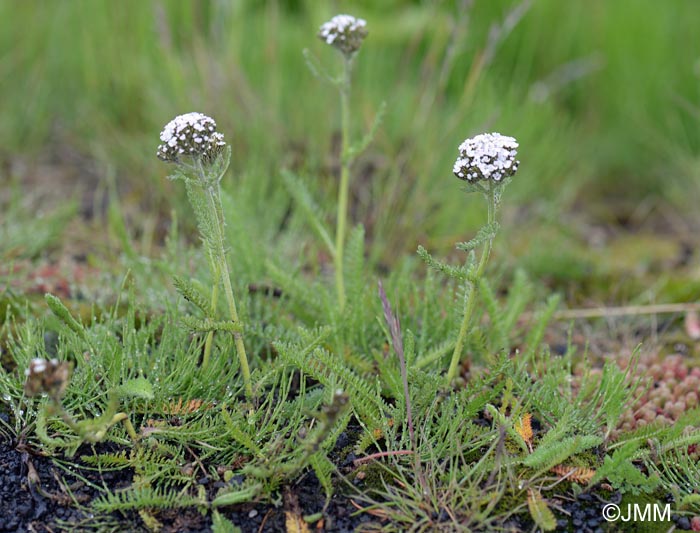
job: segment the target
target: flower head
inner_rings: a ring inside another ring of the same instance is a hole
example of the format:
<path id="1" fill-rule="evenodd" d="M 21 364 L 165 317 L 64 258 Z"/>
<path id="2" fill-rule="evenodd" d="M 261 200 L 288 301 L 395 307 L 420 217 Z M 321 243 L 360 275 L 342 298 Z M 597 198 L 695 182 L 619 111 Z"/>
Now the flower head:
<path id="1" fill-rule="evenodd" d="M 60 399 L 64 394 L 68 384 L 71 370 L 69 362 L 60 362 L 56 359 L 47 360 L 40 358 L 36 358 L 31 360 L 29 367 L 25 371 L 26 380 L 24 389 L 27 396 L 35 396 L 44 392 L 54 399 Z"/>
<path id="2" fill-rule="evenodd" d="M 328 44 L 333 46 L 347 56 L 351 55 L 359 49 L 364 39 L 368 33 L 365 20 L 360 18 L 356 18 L 350 15 L 342 14 L 334 16 L 330 21 L 325 23 L 321 26 L 318 34 L 319 38 Z"/>
<path id="3" fill-rule="evenodd" d="M 163 144 L 158 146 L 157 155 L 161 160 L 168 162 L 177 162 L 184 157 L 202 158 L 214 160 L 226 143 L 222 134 L 216 131 L 216 122 L 211 118 L 201 113 L 191 112 L 176 117 L 166 125 L 160 135 Z"/>
<path id="4" fill-rule="evenodd" d="M 459 147 L 459 155 L 453 167 L 453 172 L 458 178 L 469 181 L 490 180 L 497 182 L 514 175 L 518 168 L 520 161 L 516 160 L 518 144 L 515 138 L 495 133 L 479 134 L 472 138 L 466 139 Z"/>

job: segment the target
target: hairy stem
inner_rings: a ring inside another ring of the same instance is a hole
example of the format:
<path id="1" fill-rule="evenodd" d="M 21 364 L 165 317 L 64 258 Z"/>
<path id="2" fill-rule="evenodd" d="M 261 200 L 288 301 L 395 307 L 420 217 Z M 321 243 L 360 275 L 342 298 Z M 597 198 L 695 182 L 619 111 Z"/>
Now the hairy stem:
<path id="1" fill-rule="evenodd" d="M 482 275 L 489 257 L 492 246 L 493 238 L 489 238 L 484 245 L 479 263 L 476 271 L 474 275 L 465 280 L 465 290 L 467 294 L 465 301 L 463 318 L 447 375 L 447 381 L 448 385 L 456 377 L 464 343 L 468 333 L 477 293 L 478 281 Z M 495 191 L 491 185 L 484 194 L 487 198 L 488 208 L 488 225 L 495 223 L 496 202 Z"/>
<path id="2" fill-rule="evenodd" d="M 240 324 L 231 282 L 229 269 L 226 257 L 224 234 L 224 217 L 219 183 L 207 188 L 206 193 L 209 204 L 215 219 L 215 240 L 217 248 L 214 255 L 217 263 L 215 275 L 215 285 L 222 281 L 231 319 L 234 324 Z M 253 399 L 253 393 L 250 372 L 242 334 L 238 332 L 233 332 L 234 340 L 240 364 L 241 371 L 243 375 L 246 394 L 249 399 Z"/>
<path id="3" fill-rule="evenodd" d="M 344 308 L 346 299 L 343 273 L 344 245 L 346 231 L 348 203 L 350 169 L 351 161 L 349 155 L 350 115 L 349 99 L 350 95 L 350 78 L 352 63 L 352 57 L 344 57 L 344 64 L 343 77 L 339 86 L 341 105 L 341 173 L 338 195 L 338 205 L 335 250 L 334 258 L 336 287 L 339 305 L 341 312 Z"/>

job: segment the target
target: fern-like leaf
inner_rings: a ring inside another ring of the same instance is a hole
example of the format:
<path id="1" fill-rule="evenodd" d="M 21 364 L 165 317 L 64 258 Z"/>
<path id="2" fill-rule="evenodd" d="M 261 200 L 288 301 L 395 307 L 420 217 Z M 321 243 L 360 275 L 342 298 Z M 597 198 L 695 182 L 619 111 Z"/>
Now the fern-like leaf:
<path id="1" fill-rule="evenodd" d="M 553 531 L 556 527 L 556 518 L 538 491 L 534 489 L 529 489 L 527 501 L 530 514 L 536 525 L 543 531 Z"/>
<path id="2" fill-rule="evenodd" d="M 418 246 L 417 253 L 420 258 L 431 268 L 439 272 L 445 273 L 448 277 L 460 280 L 464 280 L 467 276 L 465 270 L 459 267 L 454 267 L 436 259 L 422 246 Z"/>
<path id="3" fill-rule="evenodd" d="M 211 304 L 207 298 L 188 280 L 179 276 L 173 276 L 173 282 L 178 293 L 186 300 L 192 303 L 206 315 L 211 314 Z"/>
<path id="4" fill-rule="evenodd" d="M 94 455 L 82 455 L 80 460 L 89 465 L 100 467 L 101 469 L 110 468 L 123 468 L 131 465 L 132 461 L 127 450 L 123 450 L 116 453 L 106 453 Z"/>
<path id="5" fill-rule="evenodd" d="M 133 487 L 122 491 L 111 492 L 93 501 L 92 506 L 96 511 L 108 513 L 118 511 L 124 511 L 147 508 L 154 508 L 168 509 L 181 508 L 202 505 L 201 501 L 190 496 L 184 495 L 178 491 L 171 491 L 148 487 Z"/>
<path id="6" fill-rule="evenodd" d="M 222 507 L 252 501 L 260 491 L 263 486 L 259 484 L 254 485 L 236 490 L 228 490 L 219 494 L 211 503 L 212 507 Z"/>
<path id="7" fill-rule="evenodd" d="M 327 501 L 329 501 L 333 493 L 332 474 L 335 470 L 335 466 L 322 451 L 310 455 L 309 463 L 325 491 Z"/>
<path id="8" fill-rule="evenodd" d="M 457 243 L 455 248 L 465 251 L 471 251 L 488 241 L 494 239 L 500 227 L 497 222 L 493 222 L 485 225 L 479 229 L 476 236 L 472 239 L 470 241 Z"/>
<path id="9" fill-rule="evenodd" d="M 214 263 L 218 262 L 220 251 L 217 243 L 213 240 L 218 233 L 219 229 L 215 216 L 214 208 L 208 200 L 206 191 L 190 179 L 185 181 L 188 199 L 194 211 L 197 222 L 200 235 L 210 260 Z"/>
<path id="10" fill-rule="evenodd" d="M 558 475 L 563 479 L 566 479 L 586 486 L 595 475 L 595 470 L 589 468 L 568 466 L 561 465 L 557 465 L 552 467 L 551 471 Z"/>
<path id="11" fill-rule="evenodd" d="M 661 481 L 657 475 L 649 477 L 645 475 L 633 464 L 633 460 L 639 457 L 641 443 L 637 441 L 631 441 L 618 449 L 611 455 L 607 455 L 604 459 L 603 463 L 597 470 L 595 475 L 589 483 L 594 484 L 606 478 L 614 487 L 619 489 L 623 492 L 630 492 L 637 495 L 641 492 L 650 493 L 658 486 Z M 644 455 L 648 455 L 647 451 Z"/>
<path id="12" fill-rule="evenodd" d="M 221 514 L 215 509 L 212 514 L 212 533 L 241 533 L 241 529 L 228 520 Z"/>
<path id="13" fill-rule="evenodd" d="M 83 325 L 74 318 L 68 309 L 59 298 L 51 294 L 47 293 L 45 296 L 45 300 L 53 314 L 63 322 L 67 327 L 81 338 L 87 342 L 89 342 L 87 334 Z"/>
<path id="14" fill-rule="evenodd" d="M 228 412 L 224 405 L 221 410 L 221 413 L 227 428 L 230 436 L 248 452 L 258 457 L 263 457 L 264 455 L 262 450 L 250 435 L 242 428 L 245 427 L 245 423 L 237 424 Z"/>
<path id="15" fill-rule="evenodd" d="M 532 444 L 533 432 L 531 422 L 533 416 L 529 413 L 525 413 L 515 424 L 514 429 L 521 437 L 526 443 L 531 450 L 532 448 Z"/>
<path id="16" fill-rule="evenodd" d="M 239 333 L 243 331 L 241 324 L 237 324 L 231 321 L 216 321 L 209 319 L 199 319 L 188 316 L 181 317 L 181 322 L 192 331 L 206 333 L 210 331 L 223 331 L 233 333 Z"/>
<path id="17" fill-rule="evenodd" d="M 533 453 L 526 457 L 523 461 L 524 465 L 537 470 L 549 470 L 554 466 L 562 463 L 572 456 L 576 454 L 599 445 L 602 443 L 602 438 L 592 435 L 583 436 L 568 437 L 556 442 L 551 443 L 547 446 L 538 446 Z"/>
<path id="18" fill-rule="evenodd" d="M 383 399 L 375 386 L 346 366 L 336 356 L 321 348 L 317 348 L 311 352 L 282 343 L 274 343 L 283 361 L 303 371 L 327 387 L 342 389 L 349 396 L 352 407 L 359 417 L 369 423 L 372 428 L 381 427 L 384 421 L 384 415 L 391 410 Z"/>

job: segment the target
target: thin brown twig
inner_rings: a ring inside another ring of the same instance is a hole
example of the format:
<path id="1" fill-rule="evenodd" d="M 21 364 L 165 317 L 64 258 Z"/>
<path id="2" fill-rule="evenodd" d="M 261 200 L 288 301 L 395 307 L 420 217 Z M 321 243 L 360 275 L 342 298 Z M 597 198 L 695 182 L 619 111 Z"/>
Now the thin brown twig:
<path id="1" fill-rule="evenodd" d="M 258 530 L 258 533 L 262 533 L 264 531 L 264 527 L 267 521 L 273 510 L 274 509 L 269 509 L 264 516 Z"/>
<path id="2" fill-rule="evenodd" d="M 357 509 L 368 514 L 375 516 L 383 520 L 388 520 L 389 518 L 388 513 L 384 509 L 380 508 L 368 507 L 364 507 L 355 502 L 353 499 L 349 499 L 349 502 Z"/>
<path id="3" fill-rule="evenodd" d="M 352 464 L 356 467 L 361 465 L 383 457 L 389 456 L 400 455 L 410 455 L 415 452 L 411 450 L 395 450 L 393 451 L 389 451 L 379 452 L 363 457 L 354 460 Z"/>
<path id="4" fill-rule="evenodd" d="M 190 453 L 202 472 L 205 477 L 209 474 L 201 461 L 197 455 L 191 450 L 189 446 L 185 445 L 186 450 Z"/>

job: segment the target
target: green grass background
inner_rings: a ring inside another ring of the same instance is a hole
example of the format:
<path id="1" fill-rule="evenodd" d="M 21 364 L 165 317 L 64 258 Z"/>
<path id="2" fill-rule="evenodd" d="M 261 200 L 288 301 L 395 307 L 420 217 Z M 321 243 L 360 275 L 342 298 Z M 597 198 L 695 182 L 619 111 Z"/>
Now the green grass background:
<path id="1" fill-rule="evenodd" d="M 365 223 L 376 256 L 389 260 L 399 252 L 412 252 L 419 241 L 444 251 L 482 220 L 480 201 L 457 194 L 459 183 L 450 175 L 458 144 L 467 136 L 493 130 L 519 138 L 522 168 L 507 193 L 508 204 L 531 206 L 546 218 L 599 203 L 669 201 L 688 214 L 697 206 L 700 139 L 700 48 L 696 44 L 698 6 L 694 0 L 676 0 L 662 4 L 655 0 L 562 0 L 388 1 L 325 2 L 310 0 L 260 1 L 108 1 L 77 0 L 53 2 L 1 0 L 0 11 L 0 154 L 6 161 L 19 156 L 31 162 L 69 147 L 98 162 L 98 179 L 107 182 L 110 175 L 145 208 L 168 212 L 181 188 L 162 179 L 169 170 L 154 157 L 160 129 L 176 114 L 197 110 L 214 116 L 233 148 L 233 169 L 225 186 L 263 226 L 277 226 L 289 200 L 280 183 L 280 168 L 289 167 L 304 175 L 332 217 L 335 192 L 339 115 L 336 92 L 310 74 L 301 51 L 307 47 L 332 72 L 340 68 L 338 54 L 315 37 L 319 24 L 341 11 L 366 18 L 370 34 L 357 58 L 352 102 L 355 135 L 367 130 L 382 101 L 387 101 L 387 115 L 375 141 L 354 168 L 352 221 Z M 506 24 L 496 46 L 489 48 L 489 34 Z M 0 177 L 4 183 L 15 177 L 7 164 Z M 479 68 L 479 61 L 490 49 L 492 59 Z M 523 15 L 511 29 L 507 27 L 519 9 Z"/>

